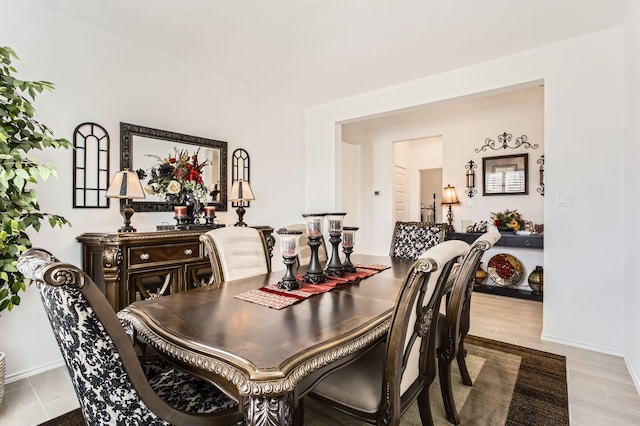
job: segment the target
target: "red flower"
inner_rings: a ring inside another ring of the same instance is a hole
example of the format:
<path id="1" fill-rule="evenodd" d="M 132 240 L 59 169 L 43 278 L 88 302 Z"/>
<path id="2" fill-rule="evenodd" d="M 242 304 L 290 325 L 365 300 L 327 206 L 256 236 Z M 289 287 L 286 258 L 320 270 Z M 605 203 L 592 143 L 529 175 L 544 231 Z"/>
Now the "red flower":
<path id="1" fill-rule="evenodd" d="M 177 160 L 175 159 L 177 158 L 172 157 L 170 159 L 169 157 L 169 162 L 173 164 L 174 162 L 175 164 Z"/>

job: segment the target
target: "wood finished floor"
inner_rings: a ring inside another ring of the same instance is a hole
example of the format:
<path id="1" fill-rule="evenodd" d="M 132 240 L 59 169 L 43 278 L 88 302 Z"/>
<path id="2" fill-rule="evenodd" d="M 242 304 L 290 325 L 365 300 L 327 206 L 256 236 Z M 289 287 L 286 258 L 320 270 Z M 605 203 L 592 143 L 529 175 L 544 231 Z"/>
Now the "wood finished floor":
<path id="1" fill-rule="evenodd" d="M 484 294 L 474 293 L 472 300 L 472 323 L 471 334 L 567 356 L 567 376 L 571 425 L 581 426 L 640 425 L 640 398 L 622 358 L 558 344 L 541 341 L 539 337 L 542 329 L 542 303 Z M 4 399 L 0 407 L 0 425 L 13 426 L 24 426 L 37 425 L 79 406 L 65 368 L 59 368 L 5 385 Z"/>

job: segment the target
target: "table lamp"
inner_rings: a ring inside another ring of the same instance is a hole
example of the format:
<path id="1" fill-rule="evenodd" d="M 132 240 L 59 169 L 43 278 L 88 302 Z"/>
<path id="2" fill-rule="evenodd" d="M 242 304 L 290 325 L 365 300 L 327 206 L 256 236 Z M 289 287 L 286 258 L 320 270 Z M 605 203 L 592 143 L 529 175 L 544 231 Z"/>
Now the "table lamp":
<path id="1" fill-rule="evenodd" d="M 243 217 L 246 211 L 243 202 L 256 200 L 250 186 L 249 182 L 244 180 L 238 180 L 233 182 L 230 194 L 229 201 L 234 202 L 239 202 L 239 206 L 236 210 L 238 217 L 238 222 L 233 226 L 247 226 L 247 224 L 243 221 Z"/>
<path id="2" fill-rule="evenodd" d="M 456 232 L 452 224 L 453 220 L 452 208 L 452 204 L 458 204 L 459 202 L 455 189 L 455 188 L 448 184 L 444 189 L 442 200 L 442 204 L 448 204 L 448 210 L 447 219 L 448 221 L 447 232 Z"/>
<path id="3" fill-rule="evenodd" d="M 136 232 L 136 229 L 131 226 L 130 220 L 135 211 L 129 201 L 133 199 L 145 199 L 145 194 L 136 172 L 126 169 L 117 172 L 113 178 L 105 196 L 109 198 L 125 199 L 125 203 L 122 209 L 121 213 L 124 218 L 124 225 L 117 232 Z"/>

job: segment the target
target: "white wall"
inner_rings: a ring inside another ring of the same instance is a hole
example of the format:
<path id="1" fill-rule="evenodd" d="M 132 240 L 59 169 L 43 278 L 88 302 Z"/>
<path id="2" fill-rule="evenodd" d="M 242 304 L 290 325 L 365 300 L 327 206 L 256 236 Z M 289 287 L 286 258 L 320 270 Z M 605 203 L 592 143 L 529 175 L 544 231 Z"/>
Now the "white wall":
<path id="1" fill-rule="evenodd" d="M 619 232 L 593 232 L 594 227 L 612 217 L 612 206 L 624 206 L 622 187 L 623 145 L 623 40 L 621 28 L 614 28 L 545 47 L 528 51 L 412 82 L 314 107 L 307 111 L 307 160 L 306 207 L 336 205 L 335 188 L 340 185 L 340 172 L 328 183 L 319 177 L 334 169 L 336 145 L 335 125 L 340 122 L 533 81 L 543 80 L 545 85 L 545 133 L 546 183 L 546 202 L 544 207 L 545 239 L 544 261 L 545 269 L 544 338 L 619 354 L 624 350 L 623 238 Z M 557 195 L 573 195 L 574 207 L 555 207 Z M 443 171 L 445 182 L 463 178 L 463 173 L 457 169 L 455 173 Z M 503 129 L 480 132 L 485 135 L 499 134 Z"/>
<path id="2" fill-rule="evenodd" d="M 349 134 L 349 143 L 367 145 L 361 153 L 369 149 L 381 150 L 381 154 L 374 157 L 381 162 L 368 164 L 370 168 L 377 170 L 380 194 L 374 202 L 383 208 L 371 210 L 371 224 L 381 236 L 377 240 L 378 245 L 359 245 L 361 251 L 376 254 L 387 253 L 393 227 L 393 197 L 392 178 L 384 179 L 391 160 L 386 154 L 391 145 L 395 146 L 395 161 L 407 167 L 409 220 L 419 220 L 419 169 L 442 167 L 443 185 L 453 184 L 461 203 L 453 206 L 454 227 L 461 231 L 461 220 L 471 220 L 477 222 L 490 219 L 490 212 L 518 209 L 525 219 L 538 223 L 543 223 L 544 198 L 536 191 L 539 181 L 537 161 L 544 152 L 544 98 L 543 87 L 536 84 L 532 87 L 522 88 L 511 92 L 487 95 L 485 97 L 456 101 L 455 105 L 429 106 L 424 112 L 373 118 L 365 121 L 343 125 L 343 134 Z M 482 196 L 482 158 L 486 157 L 529 153 L 529 195 Z M 538 147 L 534 149 L 521 148 L 495 151 L 491 150 L 476 153 L 484 144 L 486 137 L 494 140 L 505 131 L 513 134 L 511 146 L 515 145 L 515 139 L 526 134 L 529 142 Z M 363 201 L 361 208 L 367 212 L 372 202 L 372 194 L 357 186 L 350 180 L 344 180 L 343 185 L 343 197 L 360 195 Z M 478 165 L 476 172 L 476 196 L 470 198 L 465 195 L 465 166 L 470 159 Z M 438 204 L 438 218 L 446 218 L 448 207 Z M 419 135 L 431 137 L 408 140 Z M 441 201 L 442 188 L 437 197 Z"/>
<path id="3" fill-rule="evenodd" d="M 640 155 L 640 91 L 640 2 L 632 2 L 625 24 L 625 106 L 624 193 L 625 204 L 623 225 L 626 250 L 624 254 L 625 266 L 625 315 L 624 324 L 626 324 L 625 359 L 635 381 L 636 387 L 640 390 L 640 331 L 640 281 L 638 274 L 637 262 L 640 257 L 640 248 L 638 244 L 640 240 L 640 228 L 637 224 L 640 207 L 638 192 L 640 185 L 640 177 L 637 172 Z"/>
<path id="4" fill-rule="evenodd" d="M 0 0 L 3 16 L 0 34 L 1 44 L 11 46 L 22 59 L 15 64 L 20 78 L 53 81 L 56 85 L 56 92 L 41 95 L 37 103 L 38 119 L 52 128 L 56 136 L 70 139 L 75 126 L 86 121 L 93 121 L 105 126 L 111 137 L 111 175 L 119 168 L 119 125 L 121 121 L 199 136 L 228 141 L 228 156 L 237 147 L 245 148 L 251 157 L 251 178 L 256 200 L 247 211 L 245 219 L 249 224 L 267 224 L 276 228 L 289 223 L 303 222 L 300 215 L 304 210 L 304 174 L 298 168 L 304 139 L 304 110 L 297 106 L 212 74 L 182 61 L 142 47 L 27 2 Z M 108 209 L 72 209 L 72 152 L 63 151 L 45 151 L 40 157 L 57 165 L 59 177 L 37 187 L 42 210 L 60 214 L 72 221 L 73 227 L 53 230 L 44 225 L 40 233 L 32 235 L 34 245 L 47 248 L 65 261 L 80 265 L 80 246 L 74 238 L 84 232 L 115 231 L 123 224 L 117 201 Z M 1 337 L 0 350 L 7 354 L 7 378 L 13 380 L 59 363 L 61 358 L 34 287 L 29 288 L 20 307 L 0 317 L 0 328 L 6 331 Z M 172 222 L 172 213 L 136 213 L 131 222 L 139 231 L 152 230 L 163 221 Z M 235 211 L 217 212 L 221 223 L 235 223 Z M 274 254 L 274 267 L 278 266 L 278 258 Z"/>

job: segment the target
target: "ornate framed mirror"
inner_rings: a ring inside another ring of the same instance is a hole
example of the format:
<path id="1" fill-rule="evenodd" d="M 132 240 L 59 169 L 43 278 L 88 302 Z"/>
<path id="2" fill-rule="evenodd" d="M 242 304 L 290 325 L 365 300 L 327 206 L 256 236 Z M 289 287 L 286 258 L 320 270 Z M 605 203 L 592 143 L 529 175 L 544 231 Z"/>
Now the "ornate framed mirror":
<path id="1" fill-rule="evenodd" d="M 137 170 L 141 169 L 147 171 L 152 167 L 157 165 L 157 159 L 151 156 L 165 158 L 177 151 L 186 150 L 190 152 L 198 152 L 199 158 L 208 160 L 208 165 L 204 168 L 202 173 L 207 187 L 209 187 L 211 192 L 208 204 L 215 206 L 217 211 L 227 211 L 227 142 L 215 140 L 121 122 L 120 127 L 120 146 L 121 158 L 120 165 L 121 169 Z M 156 196 L 147 194 L 147 198 L 143 200 L 130 200 L 136 212 L 153 212 L 172 211 L 172 206 Z M 144 188 L 147 179 L 140 180 Z"/>

